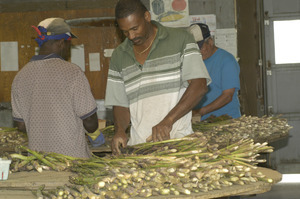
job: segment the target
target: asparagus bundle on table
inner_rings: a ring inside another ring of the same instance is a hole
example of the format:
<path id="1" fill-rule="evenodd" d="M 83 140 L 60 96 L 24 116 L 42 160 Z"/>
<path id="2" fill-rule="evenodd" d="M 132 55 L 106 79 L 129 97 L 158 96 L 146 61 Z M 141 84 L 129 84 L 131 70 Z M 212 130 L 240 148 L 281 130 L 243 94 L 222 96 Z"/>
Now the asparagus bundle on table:
<path id="1" fill-rule="evenodd" d="M 280 116 L 271 117 L 263 116 L 265 117 L 249 116 L 244 115 L 239 118 L 233 119 L 226 115 L 224 115 L 217 117 L 211 117 L 201 122 L 193 123 L 192 127 L 195 132 L 202 132 L 207 139 L 210 144 L 217 143 L 219 147 L 223 147 L 229 144 L 236 142 L 241 139 L 249 138 L 254 140 L 254 142 L 269 142 L 288 135 L 289 130 L 292 128 L 288 123 L 286 119 L 280 117 Z M 111 140 L 114 134 L 114 126 L 108 126 L 104 129 L 102 131 L 107 140 Z"/>
<path id="2" fill-rule="evenodd" d="M 17 128 L 0 127 L 0 158 L 3 154 L 1 153 L 6 150 L 3 150 L 9 148 L 14 148 L 15 146 L 22 145 L 26 145 L 28 141 L 27 136 L 26 134 L 18 131 Z"/>
<path id="3" fill-rule="evenodd" d="M 288 124 L 286 119 L 278 117 L 271 117 L 263 116 L 265 117 L 247 116 L 244 115 L 239 118 L 224 120 L 224 117 L 222 116 L 215 118 L 212 123 L 208 122 L 198 122 L 193 124 L 193 128 L 195 132 L 202 132 L 206 136 L 210 143 L 216 143 L 221 146 L 225 146 L 229 144 L 233 143 L 239 140 L 248 138 L 252 139 L 256 142 L 262 142 L 274 140 L 287 135 L 289 131 L 292 127 Z"/>
<path id="4" fill-rule="evenodd" d="M 38 171 L 38 172 L 42 172 L 44 170 L 66 171 L 69 171 L 70 165 L 71 167 L 74 163 L 87 161 L 90 159 L 84 158 L 78 158 L 61 154 L 55 153 L 38 152 L 21 145 L 15 148 L 20 151 L 25 151 L 32 155 L 30 156 L 26 156 L 19 153 L 10 154 L 6 155 L 9 156 L 7 157 L 13 160 L 10 166 L 12 172 L 25 171 L 29 171 L 34 169 Z"/>
<path id="5" fill-rule="evenodd" d="M 95 157 L 88 159 L 73 158 L 59 154 L 51 153 L 39 153 L 28 149 L 24 147 L 33 157 L 30 156 L 30 161 L 34 160 L 40 164 L 55 170 L 63 170 L 57 168 L 63 168 L 77 173 L 78 175 L 74 177 L 70 177 L 70 183 L 75 186 L 66 185 L 55 190 L 43 190 L 38 192 L 47 195 L 51 195 L 64 198 L 70 197 L 93 198 L 113 198 L 146 197 L 158 195 L 171 195 L 188 194 L 213 190 L 236 184 L 246 184 L 262 180 L 272 182 L 272 179 L 266 179 L 264 175 L 256 171 L 256 164 L 262 161 L 258 159 L 259 153 L 266 152 L 272 152 L 272 148 L 265 143 L 261 144 L 255 143 L 250 139 L 241 140 L 220 150 L 217 145 L 208 144 L 206 137 L 198 135 L 194 137 L 186 137 L 179 139 L 175 139 L 152 143 L 145 143 L 133 146 L 127 149 L 129 153 L 118 156 Z M 13 160 L 18 159 L 19 155 L 12 155 Z"/>

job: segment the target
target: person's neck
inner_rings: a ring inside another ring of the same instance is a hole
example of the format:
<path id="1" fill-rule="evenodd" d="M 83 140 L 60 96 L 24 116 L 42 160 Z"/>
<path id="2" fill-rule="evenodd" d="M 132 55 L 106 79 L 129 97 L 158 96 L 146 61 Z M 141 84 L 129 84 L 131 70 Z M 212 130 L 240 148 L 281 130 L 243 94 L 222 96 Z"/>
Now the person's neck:
<path id="1" fill-rule="evenodd" d="M 64 59 L 65 60 L 67 60 L 63 57 L 62 57 L 61 52 L 57 52 L 51 49 L 40 49 L 39 54 L 40 55 L 44 55 L 45 56 L 53 54 L 55 54 L 59 56 Z"/>
<path id="2" fill-rule="evenodd" d="M 214 45 L 211 52 L 211 57 L 218 49 L 218 47 Z"/>
<path id="3" fill-rule="evenodd" d="M 141 46 L 134 46 L 134 49 L 136 53 L 140 55 L 145 53 L 151 49 L 151 47 L 156 37 L 157 33 L 158 30 L 156 26 L 152 25 L 151 32 L 150 36 L 145 41 Z"/>
<path id="4" fill-rule="evenodd" d="M 58 53 L 54 51 L 51 49 L 51 50 L 46 48 L 45 50 L 45 48 L 41 48 L 39 51 L 39 55 L 45 55 L 54 54 L 52 53 L 58 54 Z"/>

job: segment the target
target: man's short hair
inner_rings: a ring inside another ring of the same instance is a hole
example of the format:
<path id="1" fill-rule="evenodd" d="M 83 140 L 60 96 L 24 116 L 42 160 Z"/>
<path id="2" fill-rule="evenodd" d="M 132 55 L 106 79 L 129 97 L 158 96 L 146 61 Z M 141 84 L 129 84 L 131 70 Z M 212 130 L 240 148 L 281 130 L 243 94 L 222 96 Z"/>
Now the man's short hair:
<path id="1" fill-rule="evenodd" d="M 148 10 L 143 3 L 139 0 L 119 0 L 117 4 L 116 3 L 115 11 L 115 15 L 116 19 L 125 18 L 132 14 L 137 14 L 141 16 L 144 16 L 144 13 Z"/>

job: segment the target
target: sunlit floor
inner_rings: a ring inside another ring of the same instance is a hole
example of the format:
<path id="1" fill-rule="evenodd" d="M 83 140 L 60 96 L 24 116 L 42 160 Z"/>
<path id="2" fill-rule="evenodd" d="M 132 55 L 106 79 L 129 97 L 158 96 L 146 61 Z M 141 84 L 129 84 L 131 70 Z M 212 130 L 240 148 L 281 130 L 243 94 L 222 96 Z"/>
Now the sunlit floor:
<path id="1" fill-rule="evenodd" d="M 268 192 L 249 197 L 242 197 L 242 199 L 300 199 L 300 174 L 293 175 L 285 174 L 284 174 L 281 182 L 278 183 L 272 186 L 272 189 Z"/>
<path id="2" fill-rule="evenodd" d="M 268 192 L 249 197 L 242 197 L 242 199 L 300 199 L 300 183 L 279 183 L 281 184 L 276 184 L 272 186 L 272 189 Z"/>

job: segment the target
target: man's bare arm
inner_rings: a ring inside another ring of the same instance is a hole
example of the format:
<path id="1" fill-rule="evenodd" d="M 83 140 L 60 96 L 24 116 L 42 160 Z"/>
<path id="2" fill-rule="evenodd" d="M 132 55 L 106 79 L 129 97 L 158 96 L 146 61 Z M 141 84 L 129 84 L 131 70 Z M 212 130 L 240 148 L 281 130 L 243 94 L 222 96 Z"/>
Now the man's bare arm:
<path id="1" fill-rule="evenodd" d="M 126 134 L 126 130 L 128 127 L 130 123 L 130 113 L 129 108 L 117 106 L 114 106 L 113 109 L 114 118 L 114 122 L 115 134 L 113 138 L 111 148 L 112 146 L 112 152 L 115 154 L 120 154 L 120 146 L 124 148 L 125 147 L 127 146 L 127 141 L 128 139 Z"/>
<path id="2" fill-rule="evenodd" d="M 168 114 L 161 122 L 152 128 L 152 140 L 155 141 L 159 141 L 163 140 L 170 139 L 170 133 L 172 129 L 173 124 L 179 119 L 192 110 L 205 94 L 207 91 L 207 83 L 205 78 L 201 78 L 197 79 L 189 80 L 189 85 L 182 97 L 178 103 Z"/>

